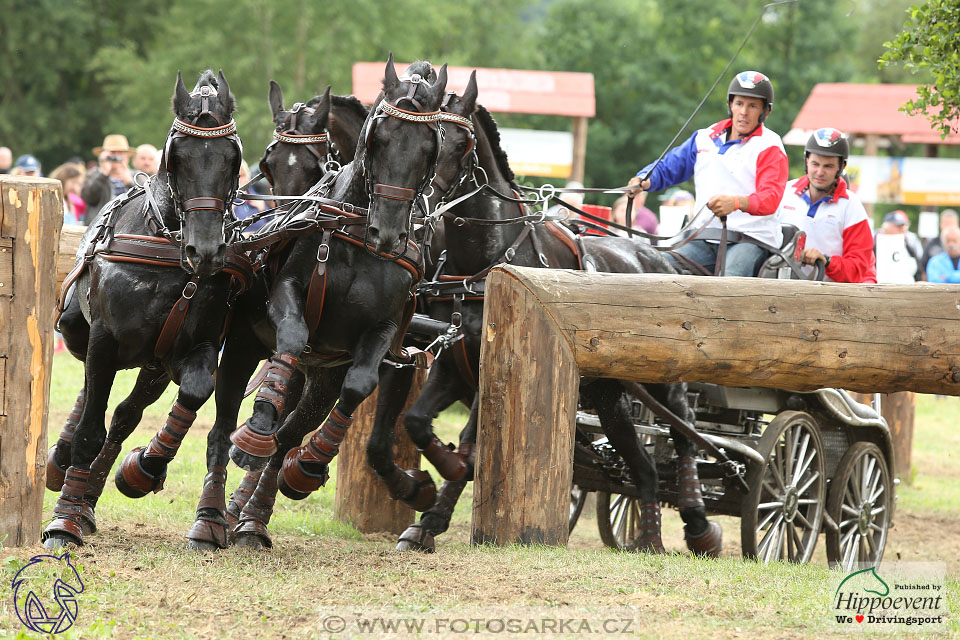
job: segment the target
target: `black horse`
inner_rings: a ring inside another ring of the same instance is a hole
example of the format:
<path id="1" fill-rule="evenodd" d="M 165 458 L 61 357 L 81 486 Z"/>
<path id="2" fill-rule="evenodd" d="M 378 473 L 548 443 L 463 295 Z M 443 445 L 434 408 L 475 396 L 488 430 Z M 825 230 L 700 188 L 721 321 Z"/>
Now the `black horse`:
<path id="1" fill-rule="evenodd" d="M 420 522 L 409 527 L 400 537 L 398 549 L 434 550 L 434 537 L 447 529 L 456 502 L 472 473 L 473 449 L 476 441 L 478 380 L 484 277 L 494 265 L 503 263 L 550 268 L 583 268 L 583 256 L 589 256 L 590 267 L 600 271 L 628 273 L 669 273 L 674 272 L 658 251 L 648 245 L 617 237 L 585 237 L 578 240 L 553 222 L 539 224 L 515 200 L 514 177 L 499 143 L 499 134 L 491 115 L 476 103 L 476 88 L 471 84 L 460 98 L 454 96 L 446 102 L 445 139 L 437 172 L 438 196 L 451 203 L 474 190 L 473 175 L 486 175 L 486 187 L 443 213 L 445 250 L 434 282 L 424 284 L 428 314 L 459 327 L 460 340 L 436 359 L 420 396 L 406 414 L 405 424 L 415 444 L 446 479 L 435 501 L 424 513 Z M 635 542 L 638 549 L 662 552 L 656 466 L 637 438 L 630 416 L 629 402 L 620 383 L 614 380 L 584 380 L 581 385 L 583 400 L 596 407 L 607 437 L 628 464 L 638 487 L 642 487 L 642 536 Z M 693 445 L 676 431 L 673 435 L 680 458 L 681 508 L 690 547 L 701 553 L 719 553 L 719 526 L 707 521 L 699 491 Z M 382 446 L 391 430 L 397 410 L 391 408 L 384 417 L 378 416 L 368 449 L 368 460 L 395 495 L 417 509 L 432 492 L 432 483 L 425 483 L 421 476 L 401 471 L 392 460 L 391 448 Z M 459 452 L 453 452 L 434 436 L 431 423 L 437 414 L 458 400 L 472 407 L 469 420 L 461 434 Z M 651 393 L 689 423 L 695 418 L 686 401 L 686 385 L 647 385 Z M 390 393 L 402 404 L 403 392 L 397 388 Z"/>
<path id="2" fill-rule="evenodd" d="M 409 242 L 413 206 L 431 182 L 440 148 L 439 109 L 446 83 L 446 66 L 436 72 L 427 62 L 416 63 L 398 78 L 391 55 L 385 69 L 383 92 L 371 109 L 358 142 L 355 160 L 341 169 L 312 207 L 281 222 L 288 230 L 300 228 L 311 231 L 296 237 L 286 248 L 277 248 L 279 266 L 267 306 L 244 309 L 246 318 L 228 338 L 223 368 L 251 371 L 266 344 L 275 354 L 255 402 L 253 415 L 232 437 L 231 459 L 247 470 L 264 469 L 256 490 L 241 512 L 237 529 L 238 544 L 260 546 L 272 544 L 266 529 L 278 485 L 287 497 L 301 499 L 326 482 L 328 464 L 336 454 L 357 406 L 375 389 L 384 357 L 392 350 L 398 358 L 400 329 L 412 311 L 413 289 L 423 272 L 417 247 Z M 278 429 L 288 394 L 288 385 L 299 367 L 307 377 L 301 400 Z M 305 446 L 298 447 L 304 436 L 323 422 Z M 242 390 L 245 380 L 231 381 L 234 395 Z M 366 218 L 349 213 L 369 206 Z"/>
<path id="3" fill-rule="evenodd" d="M 158 175 L 102 211 L 82 239 L 76 267 L 64 286 L 64 309 L 58 324 L 70 351 L 85 362 L 85 386 L 71 417 L 76 431 L 58 442 L 48 461 L 48 486 L 68 460 L 61 495 L 54 509 L 54 518 L 42 535 L 46 546 L 83 542 L 83 535 L 95 530 L 94 507 L 122 443 L 140 421 L 143 409 L 157 399 L 171 379 L 180 386 L 178 397 L 165 424 L 146 448 L 132 450 L 117 472 L 118 488 L 132 498 L 162 489 L 167 467 L 201 406 L 213 391 L 217 360 L 231 299 L 249 279 L 249 263 L 228 244 L 232 204 L 236 191 L 242 150 L 232 117 L 236 103 L 224 77 L 208 71 L 201 76 L 193 92 L 187 91 L 178 73 L 172 104 L 175 119 L 165 146 Z M 208 439 L 208 471 L 199 507 L 219 507 L 214 498 L 218 486 L 221 497 L 226 475 L 227 435 L 214 430 Z M 140 367 L 134 391 L 116 408 L 108 437 L 103 417 L 117 369 Z M 218 523 L 199 518 L 187 537 L 201 549 L 216 544 Z"/>
<path id="4" fill-rule="evenodd" d="M 296 196 L 304 194 L 323 177 L 327 169 L 334 170 L 353 161 L 358 139 L 368 114 L 367 108 L 354 96 L 331 95 L 329 87 L 323 94 L 311 98 L 306 104 L 298 103 L 285 110 L 281 86 L 271 80 L 269 94 L 269 101 L 275 125 L 274 140 L 266 149 L 259 165 L 271 188 L 272 194 L 279 196 Z M 233 322 L 216 387 L 217 427 L 229 431 L 236 427 L 244 385 L 253 372 L 257 362 L 272 355 L 272 351 L 255 338 L 250 320 L 264 318 L 269 293 L 268 270 L 258 270 L 249 291 L 240 296 L 236 304 L 240 311 Z M 260 476 L 260 470 L 247 473 L 227 504 L 226 520 L 231 531 L 237 524 L 241 511 L 256 489 Z M 291 377 L 286 405 L 290 410 L 298 403 L 303 384 L 303 373 L 297 372 Z M 245 357 L 244 347 L 234 348 L 235 344 L 251 344 L 257 356 Z M 282 214 L 298 201 L 280 201 L 278 215 Z M 260 235 L 273 234 L 270 227 Z M 258 494 L 255 505 L 264 499 Z"/>

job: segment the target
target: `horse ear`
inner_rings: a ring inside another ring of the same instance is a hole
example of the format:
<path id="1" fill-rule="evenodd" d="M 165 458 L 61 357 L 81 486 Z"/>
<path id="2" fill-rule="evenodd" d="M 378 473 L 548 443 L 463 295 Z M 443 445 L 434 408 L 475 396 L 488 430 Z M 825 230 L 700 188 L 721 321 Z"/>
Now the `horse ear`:
<path id="1" fill-rule="evenodd" d="M 172 102 L 173 112 L 178 115 L 178 116 L 184 114 L 189 106 L 191 98 L 189 93 L 183 83 L 180 71 L 179 70 L 175 86 L 175 90 Z"/>
<path id="2" fill-rule="evenodd" d="M 400 83 L 394 64 L 393 54 L 390 52 L 385 70 L 384 81 L 384 91 L 397 87 Z"/>
<path id="3" fill-rule="evenodd" d="M 313 107 L 315 111 L 315 118 L 317 122 L 326 122 L 329 117 L 331 102 L 330 94 L 332 86 L 328 85 L 324 93 L 319 98 Z"/>
<path id="4" fill-rule="evenodd" d="M 274 119 L 280 112 L 284 111 L 283 102 L 282 90 L 278 83 L 271 79 L 270 83 L 269 96 L 268 100 Z"/>
<path id="5" fill-rule="evenodd" d="M 227 109 L 230 114 L 235 110 L 235 104 L 234 99 L 230 91 L 229 85 L 221 69 L 218 72 L 218 98 L 221 104 Z"/>
<path id="6" fill-rule="evenodd" d="M 467 85 L 461 98 L 461 102 L 463 106 L 463 114 L 461 115 L 467 116 L 471 115 L 475 109 L 476 102 L 478 95 L 478 89 L 476 79 L 476 70 L 471 72 Z"/>
<path id="7" fill-rule="evenodd" d="M 437 81 L 435 85 L 438 97 L 441 99 L 444 94 L 447 82 L 447 65 L 445 62 L 437 75 Z"/>

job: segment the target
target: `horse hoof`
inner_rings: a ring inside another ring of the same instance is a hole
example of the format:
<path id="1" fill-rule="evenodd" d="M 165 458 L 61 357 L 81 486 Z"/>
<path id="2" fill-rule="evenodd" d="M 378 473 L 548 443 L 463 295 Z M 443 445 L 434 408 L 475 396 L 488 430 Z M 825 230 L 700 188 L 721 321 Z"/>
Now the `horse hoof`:
<path id="1" fill-rule="evenodd" d="M 639 553 L 658 555 L 667 553 L 662 543 L 660 535 L 653 535 L 649 536 L 640 536 L 635 542 L 635 546 L 633 550 Z"/>
<path id="2" fill-rule="evenodd" d="M 234 539 L 234 546 L 259 550 L 272 547 L 272 541 L 267 528 L 265 524 L 257 520 L 247 520 L 240 523 L 237 528 L 233 531 Z"/>
<path id="3" fill-rule="evenodd" d="M 216 552 L 221 550 L 221 547 L 214 543 L 206 541 L 196 540 L 188 540 L 186 546 L 187 550 L 198 552 Z"/>
<path id="4" fill-rule="evenodd" d="M 269 548 L 258 535 L 252 534 L 236 534 L 235 532 L 233 545 L 234 547 L 250 549 L 257 551 Z"/>
<path id="5" fill-rule="evenodd" d="M 188 540 L 187 549 L 197 551 L 217 551 L 226 548 L 229 544 L 227 530 L 223 523 L 198 519 L 185 536 Z"/>
<path id="6" fill-rule="evenodd" d="M 416 469 L 409 469 L 404 472 L 413 479 L 416 487 L 416 492 L 410 499 L 405 501 L 411 507 L 415 510 L 420 512 L 425 511 L 435 504 L 437 493 L 436 485 L 427 471 Z"/>
<path id="7" fill-rule="evenodd" d="M 65 479 L 66 468 L 60 467 L 57 463 L 55 459 L 57 448 L 55 445 L 49 449 L 47 459 L 45 487 L 51 491 L 58 492 L 62 489 Z"/>
<path id="8" fill-rule="evenodd" d="M 274 434 L 263 434 L 250 427 L 249 421 L 230 434 L 230 439 L 233 444 L 231 448 L 231 458 L 239 465 L 234 454 L 234 449 L 255 458 L 268 459 L 277 452 L 277 442 Z M 248 470 L 260 470 L 262 466 L 255 469 Z"/>
<path id="9" fill-rule="evenodd" d="M 320 468 L 315 471 L 308 469 L 298 457 L 299 449 L 292 449 L 285 455 L 278 479 L 278 487 L 282 494 L 292 500 L 301 500 L 325 484 L 328 478 L 328 465 L 321 463 L 311 463 L 312 468 Z"/>
<path id="10" fill-rule="evenodd" d="M 53 550 L 68 545 L 83 546 L 83 533 L 81 525 L 75 521 L 64 517 L 57 517 L 48 524 L 41 536 L 41 540 L 45 548 Z"/>
<path id="11" fill-rule="evenodd" d="M 715 558 L 720 556 L 723 547 L 722 534 L 722 527 L 717 523 L 713 521 L 708 521 L 708 527 L 704 532 L 694 538 L 686 533 L 685 538 L 688 549 L 696 555 Z"/>
<path id="12" fill-rule="evenodd" d="M 251 454 L 243 450 L 235 444 L 230 446 L 229 454 L 232 461 L 239 467 L 245 470 L 254 472 L 259 471 L 265 468 L 269 461 L 270 457 L 263 457 Z"/>
<path id="13" fill-rule="evenodd" d="M 115 475 L 115 483 L 119 491 L 126 496 L 134 499 L 143 497 L 152 492 L 156 493 L 162 490 L 164 481 L 166 477 L 166 470 L 159 476 L 154 476 L 146 471 L 141 464 L 141 453 L 146 447 L 136 447 L 129 452 L 122 462 Z"/>
<path id="14" fill-rule="evenodd" d="M 396 550 L 401 551 L 417 551 L 425 553 L 435 553 L 435 541 L 434 536 L 427 531 L 421 524 L 417 523 L 409 526 L 401 535 L 398 540 Z"/>

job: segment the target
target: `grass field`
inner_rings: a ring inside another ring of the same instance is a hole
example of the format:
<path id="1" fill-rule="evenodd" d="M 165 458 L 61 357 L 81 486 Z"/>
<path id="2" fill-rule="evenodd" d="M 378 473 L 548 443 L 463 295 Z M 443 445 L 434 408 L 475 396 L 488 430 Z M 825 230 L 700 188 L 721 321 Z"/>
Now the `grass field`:
<path id="1" fill-rule="evenodd" d="M 589 505 L 566 549 L 535 547 L 473 547 L 469 545 L 470 486 L 458 505 L 450 531 L 438 538 L 438 554 L 395 553 L 393 536 L 364 534 L 332 517 L 335 481 L 300 503 L 280 498 L 271 527 L 276 547 L 263 553 L 234 548 L 211 555 L 186 552 L 183 535 L 192 523 L 204 469 L 205 435 L 213 421 L 212 400 L 203 410 L 173 465 L 164 491 L 137 501 L 126 499 L 109 483 L 97 511 L 101 530 L 72 555 L 84 582 L 76 624 L 57 638 L 170 638 L 457 637 L 476 636 L 521 637 L 782 638 L 846 637 L 829 608 L 839 577 L 826 568 L 821 538 L 814 564 L 801 566 L 787 565 L 762 566 L 739 558 L 739 520 L 722 517 L 727 550 L 719 560 L 696 559 L 684 554 L 680 518 L 664 513 L 664 541 L 676 554 L 658 557 L 615 552 L 602 547 Z M 889 539 L 886 560 L 939 561 L 947 565 L 947 603 L 954 612 L 960 607 L 960 467 L 960 432 L 955 428 L 960 398 L 919 398 L 911 483 L 900 485 L 896 522 Z M 81 385 L 82 367 L 67 354 L 55 356 L 48 440 L 53 443 Z M 38 546 L 24 549 L 0 549 L 0 637 L 36 637 L 23 631 L 13 609 L 9 582 L 32 555 L 46 552 Z M 142 424 L 123 449 L 148 443 L 174 400 L 174 386 L 146 413 Z M 440 416 L 441 438 L 452 441 L 466 416 L 462 410 Z M 133 372 L 122 372 L 115 386 L 112 408 L 133 385 Z M 917 633 L 924 638 L 959 636 L 960 626 L 953 617 L 938 633 Z M 230 466 L 228 492 L 239 482 L 242 472 Z M 44 514 L 50 514 L 56 495 L 47 491 Z"/>

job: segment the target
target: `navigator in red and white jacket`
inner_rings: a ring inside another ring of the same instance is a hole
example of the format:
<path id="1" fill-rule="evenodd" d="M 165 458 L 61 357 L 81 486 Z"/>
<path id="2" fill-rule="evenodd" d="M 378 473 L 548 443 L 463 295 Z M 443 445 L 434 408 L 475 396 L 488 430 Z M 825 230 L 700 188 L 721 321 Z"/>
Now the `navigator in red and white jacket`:
<path id="1" fill-rule="evenodd" d="M 806 248 L 815 248 L 830 259 L 826 271 L 826 280 L 835 282 L 876 283 L 877 279 L 873 239 L 864 207 L 856 194 L 848 190 L 846 181 L 841 177 L 832 195 L 826 196 L 812 203 L 808 194 L 809 179 L 805 176 L 788 183 L 779 209 L 781 222 L 791 224 L 806 232 Z M 806 272 L 810 271 L 813 267 L 805 267 Z"/>
<path id="2" fill-rule="evenodd" d="M 728 118 L 709 127 L 697 131 L 682 145 L 671 150 L 649 175 L 652 164 L 640 170 L 636 175 L 651 179 L 650 191 L 659 191 L 694 177 L 696 196 L 695 210 L 700 220 L 712 214 L 705 206 L 714 195 L 733 195 L 748 196 L 749 204 L 746 211 L 736 210 L 727 216 L 728 228 L 779 248 L 782 243 L 782 232 L 776 212 L 784 192 L 784 186 L 788 178 L 788 162 L 780 136 L 761 124 L 754 132 L 745 138 L 732 141 L 726 139 L 732 121 Z M 708 226 L 719 228 L 722 222 L 715 217 Z"/>

